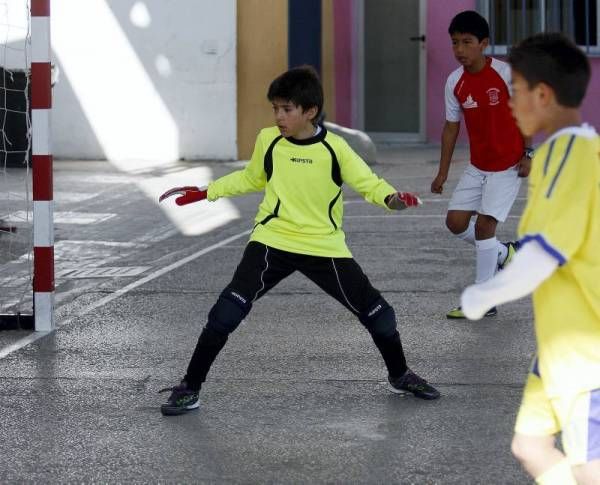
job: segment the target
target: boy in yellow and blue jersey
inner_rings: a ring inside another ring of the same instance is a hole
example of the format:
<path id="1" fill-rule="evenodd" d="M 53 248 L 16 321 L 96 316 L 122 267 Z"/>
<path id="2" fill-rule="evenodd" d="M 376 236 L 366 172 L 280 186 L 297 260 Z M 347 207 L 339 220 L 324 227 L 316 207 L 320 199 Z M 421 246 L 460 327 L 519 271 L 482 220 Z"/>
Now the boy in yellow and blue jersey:
<path id="1" fill-rule="evenodd" d="M 287 71 L 271 83 L 267 97 L 272 104 L 276 126 L 264 129 L 259 133 L 251 159 L 246 167 L 222 177 L 205 187 L 178 187 L 165 192 L 160 200 L 178 194 L 176 203 L 181 205 L 206 199 L 213 201 L 219 198 L 264 191 L 265 195 L 259 207 L 251 237 L 232 279 L 208 314 L 208 320 L 199 338 L 186 373 L 180 384 L 168 389 L 172 393 L 160 411 L 165 415 L 179 415 L 198 408 L 198 393 L 215 358 L 256 301 L 282 280 L 296 271 L 301 272 L 355 315 L 370 333 L 386 364 L 391 391 L 401 393 L 409 392 L 422 399 L 437 399 L 439 392 L 407 367 L 393 309 L 372 285 L 348 249 L 342 228 L 343 206 L 342 184 L 346 183 L 371 203 L 389 209 L 404 209 L 421 203 L 415 195 L 397 191 L 383 179 L 378 177 L 341 137 L 329 132 L 318 122 L 323 104 L 323 92 L 319 78 L 313 68 L 301 67 Z"/>
<path id="2" fill-rule="evenodd" d="M 582 122 L 579 109 L 590 78 L 590 66 L 584 53 L 561 34 L 540 34 L 523 41 L 510 52 L 509 59 L 512 69 L 513 94 L 511 107 L 520 128 L 527 137 L 543 132 L 549 137 L 535 152 L 529 184 L 528 202 L 519 226 L 521 247 L 508 268 L 487 282 L 467 288 L 462 295 L 462 307 L 469 318 L 479 319 L 491 306 L 513 300 L 533 292 L 537 354 L 528 377 L 515 427 L 512 450 L 529 474 L 540 484 L 600 483 L 600 140 L 595 130 Z M 562 450 L 555 447 L 555 436 L 561 434 Z"/>

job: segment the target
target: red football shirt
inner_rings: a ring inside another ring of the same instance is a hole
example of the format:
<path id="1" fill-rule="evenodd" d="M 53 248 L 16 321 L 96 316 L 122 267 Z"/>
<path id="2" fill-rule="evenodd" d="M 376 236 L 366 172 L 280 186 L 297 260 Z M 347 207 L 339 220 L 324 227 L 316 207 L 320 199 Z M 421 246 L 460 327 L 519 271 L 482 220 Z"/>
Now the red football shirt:
<path id="1" fill-rule="evenodd" d="M 482 170 L 495 172 L 504 170 L 516 164 L 521 159 L 524 149 L 523 139 L 507 103 L 510 97 L 510 67 L 507 63 L 488 56 L 484 69 L 474 74 L 470 73 L 461 67 L 450 74 L 445 86 L 446 120 L 453 122 L 460 121 L 461 113 L 464 118 L 469 138 L 471 159 L 472 164 Z"/>

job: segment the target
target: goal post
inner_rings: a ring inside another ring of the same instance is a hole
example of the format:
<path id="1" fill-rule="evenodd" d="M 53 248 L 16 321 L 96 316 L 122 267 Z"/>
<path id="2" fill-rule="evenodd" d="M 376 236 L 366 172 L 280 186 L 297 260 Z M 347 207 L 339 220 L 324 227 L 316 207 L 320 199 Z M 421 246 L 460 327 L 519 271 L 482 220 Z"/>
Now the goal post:
<path id="1" fill-rule="evenodd" d="M 50 0 L 0 0 L 0 330 L 31 329 L 38 331 L 54 330 L 54 267 L 53 178 L 50 126 L 50 114 L 52 105 L 50 23 Z"/>
<path id="2" fill-rule="evenodd" d="M 33 249 L 33 264 L 34 318 L 36 331 L 49 331 L 55 328 L 54 315 L 54 238 L 53 215 L 53 164 L 51 148 L 50 117 L 52 105 L 50 25 L 50 0 L 31 0 L 31 107 L 33 198 L 33 224 L 34 228 Z"/>

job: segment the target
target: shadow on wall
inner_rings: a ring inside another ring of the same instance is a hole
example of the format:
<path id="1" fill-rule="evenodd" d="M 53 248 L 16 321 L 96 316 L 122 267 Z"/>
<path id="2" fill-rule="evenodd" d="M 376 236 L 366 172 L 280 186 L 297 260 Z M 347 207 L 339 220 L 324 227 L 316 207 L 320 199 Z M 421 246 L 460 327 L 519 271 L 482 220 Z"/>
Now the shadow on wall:
<path id="1" fill-rule="evenodd" d="M 112 160 L 151 159 L 168 162 L 176 159 L 236 159 L 236 143 L 235 0 L 212 1 L 206 0 L 63 0 L 52 7 L 52 35 L 54 52 L 61 70 L 61 79 L 54 89 L 55 101 L 53 119 L 54 141 L 54 152 L 57 157 L 78 158 L 107 158 Z"/>

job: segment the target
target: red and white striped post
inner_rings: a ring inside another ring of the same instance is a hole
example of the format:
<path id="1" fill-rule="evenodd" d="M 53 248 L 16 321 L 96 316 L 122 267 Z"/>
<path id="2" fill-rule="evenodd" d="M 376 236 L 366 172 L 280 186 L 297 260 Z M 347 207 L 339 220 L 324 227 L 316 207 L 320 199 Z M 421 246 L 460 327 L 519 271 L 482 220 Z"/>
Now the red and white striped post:
<path id="1" fill-rule="evenodd" d="M 53 179 L 50 126 L 50 117 L 52 101 L 51 82 L 50 8 L 50 0 L 31 0 L 31 90 L 33 193 L 34 257 L 33 266 L 34 315 L 36 331 L 49 331 L 54 329 L 54 238 L 53 215 Z"/>

